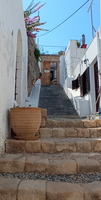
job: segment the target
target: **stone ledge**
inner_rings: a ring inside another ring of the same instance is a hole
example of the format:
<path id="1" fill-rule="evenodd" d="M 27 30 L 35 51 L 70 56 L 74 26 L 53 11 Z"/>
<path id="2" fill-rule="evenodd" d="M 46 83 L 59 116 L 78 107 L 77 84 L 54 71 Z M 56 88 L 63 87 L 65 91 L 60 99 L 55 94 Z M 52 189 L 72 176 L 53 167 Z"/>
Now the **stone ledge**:
<path id="1" fill-rule="evenodd" d="M 78 128 L 88 128 L 101 127 L 101 119 L 89 120 L 78 120 L 72 119 L 74 120 L 69 119 L 65 119 L 59 118 L 61 119 L 55 119 L 47 118 L 46 123 L 46 127 L 48 128 L 52 128 L 56 127 L 60 128 L 58 127 L 67 128 L 71 127 Z"/>
<path id="2" fill-rule="evenodd" d="M 46 139 L 42 138 L 40 139 L 31 141 L 15 140 L 7 140 L 6 143 L 6 153 L 38 153 L 42 152 L 47 153 L 57 153 L 62 152 L 66 153 L 71 152 L 79 152 L 83 153 L 94 152 L 101 152 L 101 139 L 99 138 L 44 138 Z"/>
<path id="3" fill-rule="evenodd" d="M 49 128 L 61 128 L 59 127 L 64 128 L 75 127 L 79 127 L 83 128 L 84 127 L 83 122 L 82 120 L 60 120 L 62 119 L 58 120 L 54 120 L 50 119 L 47 118 L 46 123 L 46 127 Z"/>
<path id="4" fill-rule="evenodd" d="M 26 143 L 24 140 L 20 140 L 19 142 L 19 140 L 9 139 L 7 141 L 6 139 L 5 146 L 5 151 L 8 153 L 25 153 L 26 151 L 26 147 L 25 149 Z"/>
<path id="5" fill-rule="evenodd" d="M 2 172 L 7 173 L 7 172 L 9 173 L 13 173 L 24 172 L 25 164 L 26 156 L 20 154 L 16 155 L 12 154 L 10 154 L 0 157 L 0 173 L 4 173 Z"/>
<path id="6" fill-rule="evenodd" d="M 5 200 L 16 200 L 17 198 L 17 189 L 20 182 L 20 180 L 18 179 L 5 178 L 1 178 L 0 176 L 0 199 Z"/>
<path id="7" fill-rule="evenodd" d="M 40 127 L 45 127 L 46 123 L 47 113 L 47 109 L 42 109 L 41 107 L 41 123 Z"/>
<path id="8" fill-rule="evenodd" d="M 40 137 L 43 138 L 49 138 L 53 137 L 52 130 L 53 129 L 47 128 L 40 128 L 39 133 L 40 131 Z"/>
<path id="9" fill-rule="evenodd" d="M 23 180 L 20 184 L 18 188 L 18 199 L 21 200 L 26 200 L 31 199 L 35 200 L 33 199 L 38 200 L 46 200 L 46 181 L 34 180 Z"/>
<path id="10" fill-rule="evenodd" d="M 76 161 L 77 165 L 77 173 L 87 173 L 96 172 L 100 172 L 100 164 L 97 160 L 91 159 L 84 159 L 80 158 L 78 159 L 77 157 Z"/>
<path id="11" fill-rule="evenodd" d="M 91 183 L 77 184 L 62 182 L 52 182 L 41 180 L 23 180 L 11 178 L 0 178 L 0 199 L 7 200 L 17 200 L 15 199 L 24 200 L 32 199 L 39 200 L 63 200 L 90 200 L 94 199 L 99 200 L 101 199 L 101 182 L 97 181 Z"/>
<path id="12" fill-rule="evenodd" d="M 83 189 L 79 184 L 75 184 L 60 182 L 48 182 L 47 185 L 47 199 L 50 200 L 59 200 L 57 199 L 62 200 L 83 200 Z"/>
<path id="13" fill-rule="evenodd" d="M 84 193 L 84 200 L 91 200 L 95 199 L 96 200 L 100 200 L 101 198 L 101 182 L 95 181 L 91 183 L 81 184 L 80 184 L 83 189 Z"/>
<path id="14" fill-rule="evenodd" d="M 47 109 L 42 109 L 41 107 L 41 116 L 47 118 Z"/>
<path id="15" fill-rule="evenodd" d="M 101 129 L 100 127 L 88 128 L 70 128 L 72 127 L 66 128 L 48 128 L 42 127 L 44 128 L 40 128 L 39 133 L 40 131 L 40 138 L 55 138 L 53 137 L 60 138 L 97 138 L 101 137 Z"/>
<path id="16" fill-rule="evenodd" d="M 21 172 L 19 173 L 28 172 L 51 174 L 71 174 L 88 173 L 101 172 L 101 155 L 99 154 L 91 155 L 91 157 L 88 153 L 85 157 L 84 153 L 83 155 L 75 154 L 77 155 L 75 157 L 74 153 L 70 156 L 71 155 L 65 156 L 56 154 L 56 156 L 52 154 L 50 156 L 49 154 L 45 156 L 45 155 L 41 153 L 42 154 L 37 155 L 37 153 L 35 154 L 28 154 L 24 155 L 18 154 L 19 155 L 10 154 L 3 156 L 0 159 L 0 173 L 16 173 Z"/>
<path id="17" fill-rule="evenodd" d="M 84 127 L 88 128 L 97 127 L 97 120 L 85 120 L 83 121 Z"/>
<path id="18" fill-rule="evenodd" d="M 45 158 L 43 158 L 39 157 L 39 159 L 37 156 L 29 155 L 31 156 L 27 156 L 25 164 L 25 172 L 32 172 L 45 173 L 49 171 L 48 169 L 49 169 L 50 164 L 49 163 L 49 159 Z"/>

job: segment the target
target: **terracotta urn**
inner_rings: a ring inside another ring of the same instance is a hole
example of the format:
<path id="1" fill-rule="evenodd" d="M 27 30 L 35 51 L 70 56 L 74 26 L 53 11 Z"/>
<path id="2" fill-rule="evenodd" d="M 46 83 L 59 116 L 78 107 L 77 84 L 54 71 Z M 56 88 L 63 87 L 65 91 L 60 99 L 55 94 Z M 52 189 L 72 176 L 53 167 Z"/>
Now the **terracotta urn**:
<path id="1" fill-rule="evenodd" d="M 38 138 L 38 131 L 41 124 L 41 110 L 40 108 L 28 107 L 18 107 L 14 108 L 11 108 L 10 111 L 10 121 L 11 127 L 13 131 L 15 134 L 15 139 L 26 140 L 33 140 Z"/>

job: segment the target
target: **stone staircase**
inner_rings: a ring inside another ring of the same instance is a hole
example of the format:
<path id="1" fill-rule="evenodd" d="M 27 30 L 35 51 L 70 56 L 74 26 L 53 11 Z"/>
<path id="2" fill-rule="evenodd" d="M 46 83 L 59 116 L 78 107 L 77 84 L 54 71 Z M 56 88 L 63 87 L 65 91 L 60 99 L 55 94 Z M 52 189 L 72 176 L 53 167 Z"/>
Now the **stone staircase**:
<path id="1" fill-rule="evenodd" d="M 58 117 L 79 118 L 79 117 L 71 102 L 64 91 L 61 85 L 41 85 L 41 88 L 39 102 L 39 107 L 41 108 L 45 108 L 47 109 L 47 113 L 49 117 Z"/>
<path id="2" fill-rule="evenodd" d="M 47 118 L 46 123 L 45 121 L 41 124 L 40 133 L 40 137 L 38 140 L 30 141 L 18 140 L 10 139 L 6 140 L 5 145 L 5 154 L 1 156 L 0 161 L 0 200 L 54 200 L 101 200 L 101 120 L 97 120 L 65 119 L 61 119 L 55 120 Z"/>

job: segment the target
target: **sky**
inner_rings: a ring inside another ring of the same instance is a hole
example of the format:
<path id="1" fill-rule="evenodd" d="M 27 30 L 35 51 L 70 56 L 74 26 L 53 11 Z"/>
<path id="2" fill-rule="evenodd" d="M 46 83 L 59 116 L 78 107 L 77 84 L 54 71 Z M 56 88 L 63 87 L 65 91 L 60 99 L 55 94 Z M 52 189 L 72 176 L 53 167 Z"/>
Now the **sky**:
<path id="1" fill-rule="evenodd" d="M 40 4 L 47 3 L 39 10 L 40 16 L 40 22 L 47 22 L 40 28 L 48 29 L 48 31 L 42 31 L 38 33 L 36 38 L 36 42 L 39 46 L 41 53 L 54 54 L 58 54 L 59 51 L 64 51 L 68 46 L 70 40 L 76 40 L 80 41 L 82 39 L 82 35 L 84 34 L 86 39 L 86 43 L 88 47 L 93 38 L 92 37 L 91 15 L 91 9 L 89 9 L 92 1 L 92 7 L 93 25 L 95 30 L 97 31 L 101 23 L 100 22 L 100 0 L 89 0 L 87 3 L 87 0 L 40 0 Z M 31 0 L 22 0 L 23 8 L 25 11 L 31 2 Z M 58 26 L 58 25 L 62 23 L 59 27 L 52 31 L 51 30 Z M 77 10 L 78 10 L 71 18 L 70 16 Z M 85 4 L 80 10 L 79 8 L 84 4 Z M 39 2 L 38 0 L 35 0 L 35 3 Z M 70 17 L 69 19 L 67 20 L 68 17 Z M 61 22 L 66 21 L 63 23 Z M 35 15 L 37 14 L 36 12 Z"/>

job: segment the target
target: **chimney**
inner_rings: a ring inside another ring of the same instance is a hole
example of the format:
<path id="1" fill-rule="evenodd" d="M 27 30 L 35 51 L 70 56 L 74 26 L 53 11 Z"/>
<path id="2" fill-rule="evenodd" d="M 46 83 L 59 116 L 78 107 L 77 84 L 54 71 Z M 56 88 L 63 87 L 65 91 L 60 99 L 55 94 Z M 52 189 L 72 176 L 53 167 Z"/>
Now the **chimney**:
<path id="1" fill-rule="evenodd" d="M 85 35 L 83 33 L 82 38 L 82 45 L 85 44 Z"/>
<path id="2" fill-rule="evenodd" d="M 86 48 L 87 44 L 85 44 L 85 35 L 83 33 L 82 38 L 82 44 L 81 48 Z"/>

